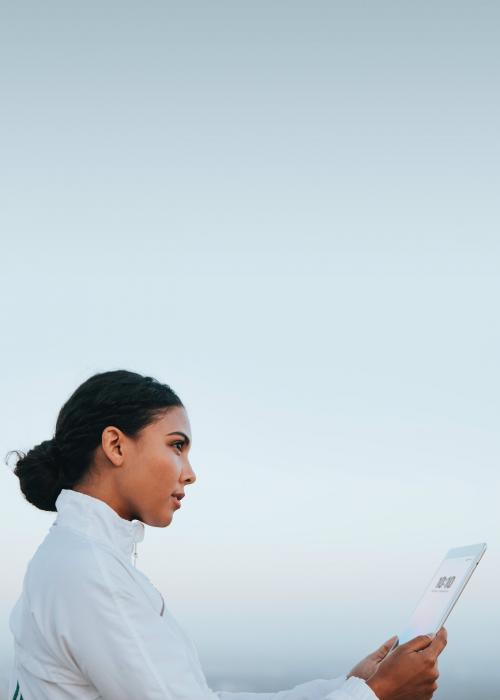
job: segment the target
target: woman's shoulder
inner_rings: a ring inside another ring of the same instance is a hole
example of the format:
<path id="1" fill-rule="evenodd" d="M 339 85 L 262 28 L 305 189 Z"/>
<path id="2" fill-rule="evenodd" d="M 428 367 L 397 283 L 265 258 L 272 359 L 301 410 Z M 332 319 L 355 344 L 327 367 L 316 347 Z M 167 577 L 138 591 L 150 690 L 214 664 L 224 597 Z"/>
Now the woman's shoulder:
<path id="1" fill-rule="evenodd" d="M 123 557 L 104 544 L 68 528 L 58 528 L 54 524 L 29 562 L 25 581 L 31 601 L 42 599 L 45 606 L 51 599 L 56 603 L 58 596 L 64 594 L 64 598 L 83 598 L 98 591 L 107 592 L 127 589 L 131 583 L 129 567 Z"/>

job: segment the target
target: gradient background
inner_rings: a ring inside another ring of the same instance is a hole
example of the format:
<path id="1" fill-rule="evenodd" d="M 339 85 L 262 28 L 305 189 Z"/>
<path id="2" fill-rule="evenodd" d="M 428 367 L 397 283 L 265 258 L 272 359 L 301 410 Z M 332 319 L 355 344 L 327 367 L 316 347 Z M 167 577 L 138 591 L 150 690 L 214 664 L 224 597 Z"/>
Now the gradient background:
<path id="1" fill-rule="evenodd" d="M 279 690 L 311 678 L 338 676 L 403 626 L 431 575 L 449 547 L 487 540 L 489 550 L 448 622 L 449 644 L 441 659 L 440 700 L 494 700 L 500 688 L 498 649 L 500 563 L 499 316 L 499 5 L 495 2 L 271 2 L 51 2 L 3 2 L 0 7 L 0 172 L 2 383 L 0 450 L 25 449 L 53 434 L 58 409 L 77 385 L 95 372 L 124 367 L 170 383 L 187 405 L 193 432 L 192 463 L 198 478 L 167 530 L 148 528 L 137 562 L 163 593 L 171 611 L 193 638 L 213 689 Z M 16 479 L 5 466 L 0 477 L 2 574 L 0 590 L 0 699 L 11 662 L 10 611 L 20 593 L 25 567 L 55 518 L 24 502 Z"/>

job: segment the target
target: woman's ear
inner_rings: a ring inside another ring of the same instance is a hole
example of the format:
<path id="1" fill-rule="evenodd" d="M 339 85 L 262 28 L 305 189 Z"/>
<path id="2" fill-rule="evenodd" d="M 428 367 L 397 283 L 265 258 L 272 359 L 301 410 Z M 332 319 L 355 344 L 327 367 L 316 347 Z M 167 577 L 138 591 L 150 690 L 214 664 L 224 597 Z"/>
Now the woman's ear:
<path id="1" fill-rule="evenodd" d="M 114 426 L 108 426 L 102 431 L 101 442 L 101 446 L 104 453 L 109 460 L 116 466 L 122 466 L 124 459 L 124 451 L 125 435 L 120 429 Z"/>

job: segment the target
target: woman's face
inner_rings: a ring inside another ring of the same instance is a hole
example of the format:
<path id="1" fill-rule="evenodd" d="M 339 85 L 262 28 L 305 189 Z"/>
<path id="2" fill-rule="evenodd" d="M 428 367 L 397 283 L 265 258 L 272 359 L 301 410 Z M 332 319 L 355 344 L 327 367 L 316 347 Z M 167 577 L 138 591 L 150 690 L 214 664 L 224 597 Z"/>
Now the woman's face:
<path id="1" fill-rule="evenodd" d="M 115 465 L 122 468 L 112 470 L 116 477 L 114 488 L 119 498 L 117 512 L 127 519 L 137 519 L 151 526 L 164 527 L 170 525 L 174 513 L 179 507 L 179 502 L 172 494 L 184 494 L 186 485 L 196 481 L 196 476 L 190 464 L 188 456 L 191 444 L 191 429 L 186 410 L 182 407 L 173 407 L 144 428 L 133 439 L 118 430 L 118 436 L 121 447 L 117 464 L 113 431 L 117 430 L 111 427 L 103 430 L 103 448 L 107 453 L 105 435 L 109 431 L 111 458 Z M 185 507 L 186 500 L 181 505 Z"/>

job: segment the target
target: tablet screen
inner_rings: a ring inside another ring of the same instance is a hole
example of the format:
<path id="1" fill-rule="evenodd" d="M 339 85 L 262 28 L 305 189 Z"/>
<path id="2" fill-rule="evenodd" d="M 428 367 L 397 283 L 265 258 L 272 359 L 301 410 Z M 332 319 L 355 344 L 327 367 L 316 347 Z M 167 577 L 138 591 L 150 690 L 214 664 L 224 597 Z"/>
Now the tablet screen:
<path id="1" fill-rule="evenodd" d="M 463 555 L 444 559 L 412 615 L 407 627 L 399 637 L 400 645 L 421 634 L 435 634 L 443 623 L 443 618 L 452 606 L 477 562 L 477 557 L 470 553 Z"/>

